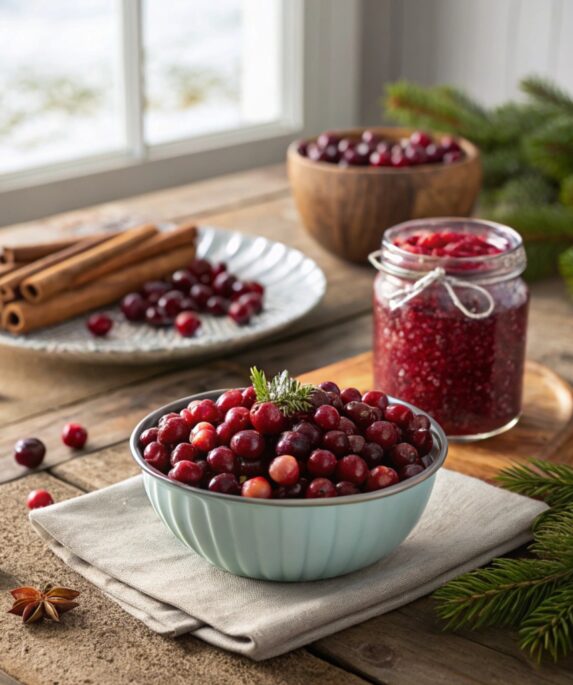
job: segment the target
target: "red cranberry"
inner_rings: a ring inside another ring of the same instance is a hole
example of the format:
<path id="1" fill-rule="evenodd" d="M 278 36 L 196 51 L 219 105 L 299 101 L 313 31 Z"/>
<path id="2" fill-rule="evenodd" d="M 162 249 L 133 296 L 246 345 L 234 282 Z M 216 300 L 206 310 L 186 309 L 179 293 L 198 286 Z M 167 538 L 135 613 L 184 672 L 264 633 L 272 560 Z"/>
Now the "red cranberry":
<path id="1" fill-rule="evenodd" d="M 178 290 L 171 290 L 161 296 L 157 304 L 158 309 L 169 319 L 173 319 L 181 312 L 181 303 L 184 298 L 183 293 Z"/>
<path id="2" fill-rule="evenodd" d="M 359 432 L 355 423 L 345 416 L 341 416 L 340 419 L 338 429 L 344 432 L 348 436 L 354 435 Z"/>
<path id="3" fill-rule="evenodd" d="M 249 411 L 246 407 L 240 406 L 229 409 L 225 415 L 225 421 L 230 427 L 233 432 L 233 434 L 241 430 L 249 428 L 252 421 L 252 417 Z M 254 423 L 256 429 L 262 432 Z"/>
<path id="4" fill-rule="evenodd" d="M 372 390 L 365 393 L 362 397 L 362 402 L 368 405 L 379 409 L 384 412 L 388 405 L 388 399 L 386 394 L 380 391 Z"/>
<path id="5" fill-rule="evenodd" d="M 233 473 L 237 474 L 239 470 L 239 463 L 237 458 L 233 451 L 227 447 L 219 446 L 210 451 L 207 456 L 207 462 L 212 471 L 216 473 Z"/>
<path id="6" fill-rule="evenodd" d="M 332 132 L 322 132 L 318 137 L 316 142 L 319 147 L 323 149 L 333 145 L 336 146 L 338 145 L 340 139 L 338 135 Z"/>
<path id="7" fill-rule="evenodd" d="M 267 461 L 262 458 L 255 460 L 250 460 L 242 458 L 239 458 L 240 471 L 240 475 L 249 478 L 257 476 L 264 475 L 266 472 Z"/>
<path id="8" fill-rule="evenodd" d="M 156 304 L 162 295 L 170 290 L 170 285 L 163 281 L 149 281 L 144 284 L 141 291 L 144 298 L 147 300 L 148 304 Z"/>
<path id="9" fill-rule="evenodd" d="M 168 473 L 168 477 L 173 480 L 184 483 L 188 485 L 195 486 L 199 485 L 205 473 L 205 469 L 202 462 L 198 463 L 191 461 L 182 460 L 176 462 L 173 467 Z"/>
<path id="10" fill-rule="evenodd" d="M 97 337 L 105 337 L 113 327 L 113 321 L 109 316 L 103 313 L 97 313 L 90 316 L 87 321 L 86 325 L 91 334 Z"/>
<path id="11" fill-rule="evenodd" d="M 418 146 L 426 147 L 432 143 L 432 139 L 430 135 L 422 131 L 414 131 L 410 136 L 410 141 L 413 145 Z"/>
<path id="12" fill-rule="evenodd" d="M 195 300 L 189 296 L 184 295 L 180 303 L 181 308 L 181 312 L 199 312 L 199 306 Z"/>
<path id="13" fill-rule="evenodd" d="M 130 293 L 123 298 L 121 302 L 121 309 L 126 319 L 130 321 L 135 322 L 144 320 L 147 306 L 145 299 L 138 293 Z"/>
<path id="14" fill-rule="evenodd" d="M 146 323 L 152 326 L 157 327 L 163 327 L 171 325 L 172 321 L 165 314 L 165 313 L 156 306 L 151 306 L 146 309 L 145 315 L 145 319 Z"/>
<path id="15" fill-rule="evenodd" d="M 175 325 L 179 334 L 184 337 L 192 337 L 201 326 L 201 321 L 192 311 L 184 311 L 177 315 L 175 321 Z"/>
<path id="16" fill-rule="evenodd" d="M 22 466 L 29 468 L 36 468 L 41 464 L 44 458 L 46 451 L 45 444 L 36 438 L 28 438 L 17 441 L 14 448 L 14 457 L 16 462 Z"/>
<path id="17" fill-rule="evenodd" d="M 408 159 L 400 152 L 394 152 L 393 150 L 391 157 L 391 166 L 397 168 L 406 167 L 410 165 Z"/>
<path id="18" fill-rule="evenodd" d="M 333 431 L 329 431 L 324 434 L 322 441 L 322 447 L 327 450 L 329 450 L 339 457 L 349 453 L 349 445 L 348 436 L 341 431 L 335 430 Z"/>
<path id="19" fill-rule="evenodd" d="M 236 301 L 231 303 L 228 310 L 228 315 L 237 325 L 245 325 L 249 323 L 254 313 L 251 306 L 243 302 Z"/>
<path id="20" fill-rule="evenodd" d="M 48 491 L 42 489 L 38 489 L 30 492 L 27 498 L 26 504 L 29 509 L 33 509 L 42 508 L 51 505 L 54 501 L 51 495 Z"/>
<path id="21" fill-rule="evenodd" d="M 425 151 L 427 159 L 429 163 L 433 163 L 440 162 L 443 158 L 444 153 L 443 148 L 433 143 L 425 147 Z"/>
<path id="22" fill-rule="evenodd" d="M 215 293 L 220 296 L 229 299 L 233 293 L 233 286 L 237 281 L 235 276 L 227 272 L 223 272 L 214 279 L 212 286 Z"/>
<path id="23" fill-rule="evenodd" d="M 243 289 L 246 289 L 245 293 L 250 293 L 257 294 L 263 297 L 265 292 L 265 288 L 260 282 L 254 281 L 244 281 L 243 284 Z"/>
<path id="24" fill-rule="evenodd" d="M 317 447 L 320 443 L 322 439 L 323 434 L 321 430 L 314 424 L 307 421 L 303 421 L 298 423 L 293 426 L 293 431 L 306 435 L 310 442 L 311 447 Z"/>
<path id="25" fill-rule="evenodd" d="M 256 401 L 256 392 L 252 386 L 249 386 L 242 391 L 242 406 L 243 406 L 250 410 Z"/>
<path id="26" fill-rule="evenodd" d="M 351 401 L 344 406 L 344 412 L 355 424 L 361 428 L 365 428 L 374 420 L 373 408 L 361 401 Z"/>
<path id="27" fill-rule="evenodd" d="M 255 430 L 245 430 L 237 432 L 232 438 L 230 445 L 232 450 L 238 455 L 246 459 L 258 459 L 262 454 L 265 447 L 265 441 L 261 434 Z"/>
<path id="28" fill-rule="evenodd" d="M 88 434 L 86 429 L 81 425 L 74 423 L 67 423 L 62 430 L 62 440 L 65 445 L 75 449 L 82 449 L 87 441 Z"/>
<path id="29" fill-rule="evenodd" d="M 337 494 L 336 488 L 332 482 L 326 478 L 316 478 L 311 481 L 306 490 L 305 497 L 308 498 L 324 498 L 335 497 Z"/>
<path id="30" fill-rule="evenodd" d="M 227 314 L 230 304 L 228 300 L 223 297 L 218 295 L 214 295 L 208 299 L 207 303 L 205 308 L 208 313 L 214 316 L 223 316 Z"/>
<path id="31" fill-rule="evenodd" d="M 397 424 L 400 428 L 407 429 L 410 422 L 413 418 L 413 412 L 407 407 L 400 404 L 395 404 L 387 407 L 385 411 L 385 416 L 386 420 Z"/>
<path id="32" fill-rule="evenodd" d="M 371 146 L 377 145 L 381 140 L 380 135 L 368 129 L 363 132 L 361 137 L 362 141 L 363 141 Z"/>
<path id="33" fill-rule="evenodd" d="M 243 497 L 258 498 L 269 499 L 272 494 L 272 489 L 270 484 L 267 479 L 261 476 L 257 476 L 244 482 L 242 486 L 241 493 Z"/>
<path id="34" fill-rule="evenodd" d="M 196 461 L 200 454 L 199 450 L 190 443 L 184 442 L 177 445 L 173 450 L 170 457 L 170 462 L 172 466 L 181 461 Z"/>
<path id="35" fill-rule="evenodd" d="M 193 428 L 191 432 L 191 436 L 195 435 L 201 431 L 205 430 L 212 433 L 216 433 L 216 428 L 212 423 L 204 421 L 200 421 L 200 422 L 196 424 Z"/>
<path id="36" fill-rule="evenodd" d="M 303 140 L 301 140 L 296 142 L 296 150 L 301 156 L 305 157 L 307 152 L 308 143 Z"/>
<path id="37" fill-rule="evenodd" d="M 350 451 L 354 454 L 361 454 L 361 453 L 365 446 L 366 442 L 364 437 L 360 435 L 348 435 L 349 447 Z"/>
<path id="38" fill-rule="evenodd" d="M 345 496 L 358 494 L 360 491 L 359 487 L 355 484 L 348 481 L 341 481 L 336 484 L 336 491 L 338 496 Z"/>
<path id="39" fill-rule="evenodd" d="M 211 267 L 213 279 L 221 273 L 222 273 L 228 270 L 227 265 L 225 262 L 218 262 L 214 264 Z"/>
<path id="40" fill-rule="evenodd" d="M 146 445 L 143 455 L 145 461 L 158 470 L 164 472 L 170 467 L 170 456 L 168 448 L 164 445 L 158 442 L 153 442 Z"/>
<path id="41" fill-rule="evenodd" d="M 339 395 L 340 394 L 340 390 L 339 386 L 335 383 L 331 381 L 327 381 L 319 384 L 319 388 L 328 393 L 333 392 Z"/>
<path id="42" fill-rule="evenodd" d="M 340 397 L 340 395 L 334 392 L 326 392 L 329 399 L 330 405 L 334 407 L 339 413 L 343 411 L 344 405 Z"/>
<path id="43" fill-rule="evenodd" d="M 381 464 L 384 456 L 384 451 L 382 447 L 376 443 L 372 442 L 367 442 L 363 448 L 360 452 L 360 454 L 367 464 L 370 469 L 371 469 Z"/>
<path id="44" fill-rule="evenodd" d="M 234 407 L 241 406 L 242 402 L 242 398 L 243 392 L 239 389 L 233 389 L 222 393 L 216 401 L 216 405 L 222 413 L 226 413 L 230 409 Z"/>
<path id="45" fill-rule="evenodd" d="M 388 150 L 376 150 L 370 154 L 369 161 L 370 165 L 376 167 L 380 167 L 391 166 L 392 160 L 391 152 Z"/>
<path id="46" fill-rule="evenodd" d="M 278 407 L 273 402 L 265 402 L 261 403 L 257 403 L 250 409 L 250 421 L 256 430 L 263 434 L 276 434 L 282 432 L 284 425 L 284 416 Z"/>
<path id="47" fill-rule="evenodd" d="M 413 464 L 408 464 L 400 468 L 398 472 L 400 480 L 405 480 L 409 478 L 413 477 L 424 471 L 424 466 L 421 464 L 415 463 Z"/>
<path id="48" fill-rule="evenodd" d="M 314 476 L 322 476 L 326 477 L 332 475 L 336 468 L 337 463 L 336 456 L 331 451 L 323 449 L 314 450 L 308 459 L 306 466 L 309 473 Z"/>
<path id="49" fill-rule="evenodd" d="M 417 450 L 419 455 L 423 456 L 429 453 L 433 446 L 433 440 L 431 432 L 426 429 L 421 428 L 408 433 L 408 440 Z"/>
<path id="50" fill-rule="evenodd" d="M 238 305 L 248 307 L 252 310 L 253 314 L 259 314 L 263 309 L 263 301 L 262 296 L 257 293 L 247 293 L 247 294 L 240 296 L 237 301 Z"/>
<path id="51" fill-rule="evenodd" d="M 413 416 L 412 420 L 408 423 L 408 431 L 414 431 L 420 429 L 425 429 L 429 430 L 431 425 L 429 418 L 423 414 L 419 414 Z"/>
<path id="52" fill-rule="evenodd" d="M 461 152 L 457 151 L 451 152 L 446 152 L 443 157 L 443 164 L 451 164 L 457 162 L 461 160 L 463 156 Z"/>
<path id="53" fill-rule="evenodd" d="M 392 447 L 389 454 L 391 460 L 394 466 L 398 469 L 409 464 L 419 463 L 419 456 L 415 447 L 407 443 L 399 443 Z"/>
<path id="54" fill-rule="evenodd" d="M 334 430 L 338 428 L 340 417 L 338 410 L 330 405 L 326 404 L 319 407 L 316 411 L 314 417 L 314 422 L 321 428 L 326 431 Z"/>
<path id="55" fill-rule="evenodd" d="M 343 138 L 339 141 L 338 145 L 338 149 L 340 153 L 344 153 L 349 149 L 351 149 L 355 147 L 356 141 L 350 138 Z"/>
<path id="56" fill-rule="evenodd" d="M 186 295 L 189 295 L 192 286 L 198 282 L 197 277 L 192 272 L 187 269 L 183 269 L 177 271 L 172 274 L 171 281 L 175 289 L 180 291 Z"/>
<path id="57" fill-rule="evenodd" d="M 315 410 L 324 405 L 330 405 L 330 399 L 326 392 L 319 388 L 315 388 L 310 397 L 310 401 Z"/>
<path id="58" fill-rule="evenodd" d="M 341 391 L 340 396 L 342 401 L 345 405 L 351 402 L 357 401 L 361 401 L 362 396 L 359 390 L 350 386 L 349 388 L 345 388 Z"/>
<path id="59" fill-rule="evenodd" d="M 369 474 L 369 470 L 365 461 L 359 456 L 354 454 L 350 454 L 339 460 L 336 466 L 336 479 L 339 481 L 348 481 L 357 485 L 361 485 L 365 481 Z"/>
<path id="60" fill-rule="evenodd" d="M 419 146 L 407 145 L 403 152 L 404 156 L 408 161 L 412 165 L 418 165 L 427 163 L 427 156 L 424 148 Z"/>
<path id="61" fill-rule="evenodd" d="M 146 446 L 151 442 L 156 441 L 158 436 L 158 427 L 153 427 L 146 430 L 140 435 L 139 440 L 139 446 L 144 448 Z"/>
<path id="62" fill-rule="evenodd" d="M 180 415 L 175 412 L 168 412 L 170 413 L 161 416 L 158 422 L 158 427 L 160 428 L 169 420 L 173 418 L 180 418 Z"/>
<path id="63" fill-rule="evenodd" d="M 449 136 L 445 136 L 441 138 L 440 143 L 441 148 L 446 152 L 461 152 L 461 148 L 459 144 L 453 137 Z"/>
<path id="64" fill-rule="evenodd" d="M 217 426 L 216 432 L 219 444 L 227 446 L 230 444 L 230 441 L 235 432 L 230 424 L 226 422 L 224 422 Z"/>
<path id="65" fill-rule="evenodd" d="M 275 452 L 277 456 L 284 455 L 291 455 L 298 459 L 303 459 L 307 457 L 311 450 L 311 443 L 309 438 L 305 434 L 292 431 L 288 431 L 282 433 L 276 446 Z"/>
<path id="66" fill-rule="evenodd" d="M 228 473 L 222 473 L 213 477 L 208 484 L 208 489 L 211 491 L 229 495 L 236 495 L 240 494 L 240 487 L 236 477 L 232 474 Z"/>
<path id="67" fill-rule="evenodd" d="M 393 446 L 399 440 L 399 433 L 397 427 L 392 423 L 388 421 L 376 421 L 367 428 L 365 433 L 366 441 L 379 444 L 383 449 L 387 449 Z"/>
<path id="68" fill-rule="evenodd" d="M 207 453 L 214 449 L 217 445 L 218 439 L 215 430 L 202 429 L 194 434 L 191 439 L 191 443 L 199 452 Z"/>
<path id="69" fill-rule="evenodd" d="M 295 457 L 291 455 L 284 454 L 273 459 L 269 466 L 269 475 L 274 481 L 280 485 L 291 486 L 295 484 L 299 479 L 300 473 L 299 463 Z"/>
<path id="70" fill-rule="evenodd" d="M 214 295 L 212 288 L 207 285 L 201 283 L 195 285 L 191 287 L 190 295 L 197 304 L 201 310 L 204 310 L 210 297 Z"/>
<path id="71" fill-rule="evenodd" d="M 211 284 L 213 276 L 212 268 L 210 264 L 207 260 L 197 258 L 193 260 L 189 267 L 189 271 L 194 274 L 201 284 Z"/>
<path id="72" fill-rule="evenodd" d="M 178 443 L 187 441 L 189 437 L 189 426 L 185 420 L 182 417 L 178 416 L 176 418 L 172 418 L 167 421 L 160 427 L 158 435 L 158 440 L 161 444 L 168 445 L 174 445 Z"/>
<path id="73" fill-rule="evenodd" d="M 380 465 L 371 470 L 366 482 L 366 491 L 373 491 L 382 489 L 395 484 L 400 481 L 397 472 L 393 469 L 386 466 Z"/>

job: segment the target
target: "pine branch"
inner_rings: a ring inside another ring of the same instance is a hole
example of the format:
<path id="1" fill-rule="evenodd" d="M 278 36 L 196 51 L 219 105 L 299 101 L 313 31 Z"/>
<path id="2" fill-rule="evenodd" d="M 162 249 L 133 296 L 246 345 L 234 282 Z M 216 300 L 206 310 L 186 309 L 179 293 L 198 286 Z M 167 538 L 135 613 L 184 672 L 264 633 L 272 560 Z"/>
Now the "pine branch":
<path id="1" fill-rule="evenodd" d="M 269 383 L 264 372 L 255 367 L 251 369 L 251 380 L 258 402 L 272 402 L 277 405 L 286 416 L 290 416 L 298 412 L 304 412 L 311 408 L 311 396 L 314 391 L 314 386 L 301 383 L 295 379 L 291 378 L 286 370 L 274 376 Z"/>
<path id="2" fill-rule="evenodd" d="M 561 274 L 565 280 L 568 289 L 573 297 L 573 246 L 560 255 L 559 264 L 559 269 Z"/>
<path id="3" fill-rule="evenodd" d="M 545 501 L 551 506 L 573 505 L 573 467 L 564 464 L 560 464 L 539 460 L 532 460 L 530 464 L 524 465 L 515 465 L 504 470 L 496 478 L 497 482 L 504 487 L 516 493 Z"/>
<path id="4" fill-rule="evenodd" d="M 498 190 L 496 199 L 498 208 L 505 208 L 510 209 L 521 208 L 531 206 L 548 205 L 556 202 L 558 190 L 556 184 L 537 172 L 530 170 L 518 175 L 515 175 L 509 180 Z"/>
<path id="5" fill-rule="evenodd" d="M 533 75 L 523 79 L 520 84 L 520 88 L 540 104 L 551 106 L 566 113 L 573 114 L 573 100 L 561 89 L 556 84 L 538 76 Z"/>
<path id="6" fill-rule="evenodd" d="M 540 170 L 545 174 L 557 180 L 562 180 L 573 173 L 573 115 L 549 118 L 545 125 L 523 138 L 523 149 L 526 157 L 532 166 Z"/>
<path id="7" fill-rule="evenodd" d="M 573 175 L 568 176 L 561 182 L 560 189 L 559 199 L 562 204 L 569 208 L 573 209 Z"/>
<path id="8" fill-rule="evenodd" d="M 520 647 L 528 652 L 539 662 L 544 652 L 548 652 L 554 661 L 570 652 L 573 648 L 573 584 L 559 588 L 550 595 L 527 616 L 522 623 L 519 631 Z"/>

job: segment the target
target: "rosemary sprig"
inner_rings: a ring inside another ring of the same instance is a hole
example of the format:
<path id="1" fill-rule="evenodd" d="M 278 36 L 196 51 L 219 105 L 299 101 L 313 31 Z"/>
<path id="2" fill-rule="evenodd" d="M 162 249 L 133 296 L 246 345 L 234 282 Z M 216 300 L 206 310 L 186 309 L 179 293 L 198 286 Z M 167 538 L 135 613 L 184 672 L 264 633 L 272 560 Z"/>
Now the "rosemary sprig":
<path id="1" fill-rule="evenodd" d="M 312 406 L 310 398 L 315 389 L 313 385 L 303 384 L 290 377 L 289 373 L 285 370 L 274 376 L 269 382 L 264 371 L 251 367 L 251 382 L 255 391 L 258 402 L 272 402 L 277 405 L 286 416 L 291 416 L 296 413 L 308 411 Z"/>

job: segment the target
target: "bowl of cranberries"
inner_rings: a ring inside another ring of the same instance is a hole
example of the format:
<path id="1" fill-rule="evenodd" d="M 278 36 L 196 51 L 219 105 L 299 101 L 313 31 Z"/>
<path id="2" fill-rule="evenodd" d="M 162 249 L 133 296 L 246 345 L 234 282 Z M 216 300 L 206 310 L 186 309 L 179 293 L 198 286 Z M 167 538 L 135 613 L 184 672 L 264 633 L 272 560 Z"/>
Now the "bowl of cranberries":
<path id="1" fill-rule="evenodd" d="M 425 509 L 436 475 L 447 455 L 447 440 L 440 426 L 424 412 L 375 390 L 363 393 L 355 388 L 340 388 L 331 381 L 316 386 L 302 385 L 285 372 L 268 381 L 263 373 L 253 368 L 252 385 L 242 388 L 212 391 L 180 399 L 147 415 L 133 431 L 130 444 L 133 457 L 142 471 L 144 488 L 157 515 L 178 539 L 215 566 L 240 576 L 277 581 L 307 581 L 343 575 L 374 563 L 392 552 L 411 532 Z"/>
<path id="2" fill-rule="evenodd" d="M 289 147 L 287 155 L 289 177 L 296 205 L 306 230 L 327 250 L 349 261 L 366 262 L 368 254 L 379 247 L 385 228 L 411 219 L 441 216 L 470 216 L 481 186 L 481 163 L 478 149 L 465 139 L 404 128 L 383 127 L 377 128 L 326 131 L 314 139 L 293 142 Z"/>

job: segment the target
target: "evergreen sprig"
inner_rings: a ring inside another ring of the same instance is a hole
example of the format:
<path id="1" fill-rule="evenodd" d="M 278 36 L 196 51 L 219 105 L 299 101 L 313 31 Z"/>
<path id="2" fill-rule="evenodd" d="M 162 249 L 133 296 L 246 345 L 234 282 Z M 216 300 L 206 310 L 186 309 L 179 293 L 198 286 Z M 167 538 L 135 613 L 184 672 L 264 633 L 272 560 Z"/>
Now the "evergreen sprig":
<path id="1" fill-rule="evenodd" d="M 565 113 L 573 114 L 573 99 L 563 90 L 556 85 L 539 76 L 532 75 L 521 80 L 521 89 L 541 105 L 546 106 L 551 106 Z"/>
<path id="2" fill-rule="evenodd" d="M 310 398 L 315 388 L 311 385 L 303 384 L 292 378 L 286 370 L 276 375 L 269 382 L 264 371 L 251 367 L 251 380 L 258 402 L 272 402 L 277 405 L 286 416 L 290 416 L 298 412 L 304 412 L 312 408 Z"/>
<path id="3" fill-rule="evenodd" d="M 533 542 L 528 548 L 531 558 L 495 558 L 490 566 L 467 573 L 449 582 L 434 593 L 437 603 L 437 613 L 446 623 L 446 629 L 475 628 L 490 626 L 508 626 L 518 629 L 519 646 L 538 661 L 546 654 L 556 660 L 573 651 L 573 467 L 534 459 L 531 464 L 511 466 L 497 477 L 500 484 L 516 493 L 544 500 L 552 507 L 538 517 L 534 525 Z"/>

